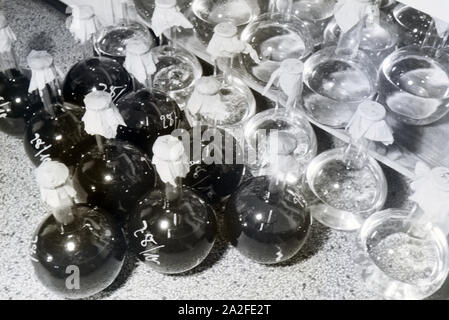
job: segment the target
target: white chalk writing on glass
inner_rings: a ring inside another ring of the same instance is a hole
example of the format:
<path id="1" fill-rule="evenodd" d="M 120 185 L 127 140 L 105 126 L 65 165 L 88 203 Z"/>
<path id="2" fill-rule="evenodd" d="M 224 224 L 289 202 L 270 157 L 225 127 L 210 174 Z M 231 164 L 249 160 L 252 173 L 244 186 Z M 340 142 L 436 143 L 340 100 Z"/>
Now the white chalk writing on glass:
<path id="1" fill-rule="evenodd" d="M 53 145 L 47 145 L 45 141 L 42 139 L 38 133 L 35 133 L 35 137 L 30 142 L 38 152 L 36 153 L 34 157 L 39 157 L 41 162 L 50 161 L 51 161 L 50 155 L 46 153 L 52 146 Z"/>
<path id="2" fill-rule="evenodd" d="M 149 245 L 151 247 L 150 248 L 139 253 L 145 257 L 145 261 L 150 261 L 160 265 L 158 250 L 166 246 L 160 245 L 155 241 L 154 237 L 151 233 L 147 232 L 148 226 L 146 221 L 145 220 L 141 222 L 143 223 L 143 228 L 139 229 L 134 232 L 134 237 L 138 239 L 140 233 L 144 236 L 144 240 L 140 241 L 141 246 L 146 249 Z"/>

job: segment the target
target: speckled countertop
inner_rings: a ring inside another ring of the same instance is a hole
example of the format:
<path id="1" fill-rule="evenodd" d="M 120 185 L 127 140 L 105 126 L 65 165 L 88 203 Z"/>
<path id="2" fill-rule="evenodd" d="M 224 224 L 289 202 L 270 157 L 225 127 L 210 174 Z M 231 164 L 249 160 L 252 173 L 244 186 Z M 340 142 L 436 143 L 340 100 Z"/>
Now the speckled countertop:
<path id="1" fill-rule="evenodd" d="M 181 276 L 168 276 L 154 273 L 130 257 L 115 283 L 104 292 L 93 298 L 106 299 L 377 299 L 362 283 L 352 258 L 355 249 L 356 233 L 335 232 L 315 223 L 307 244 L 291 262 L 277 266 L 264 266 L 252 263 L 241 256 L 223 240 L 219 241 L 206 261 L 192 272 Z M 0 299 L 57 299 L 54 295 L 46 290 L 36 279 L 28 255 L 28 247 L 31 236 L 38 225 L 48 212 L 40 200 L 37 187 L 34 181 L 33 167 L 25 154 L 21 140 L 0 134 Z M 21 65 L 25 65 L 25 58 L 31 49 L 46 49 L 55 56 L 55 62 L 64 72 L 81 57 L 82 53 L 65 28 L 65 17 L 43 2 L 36 0 L 3 0 L 2 7 L 19 39 L 18 49 Z M 396 173 L 385 169 L 390 187 L 387 207 L 402 207 L 407 205 L 406 181 Z M 319 131 L 320 149 L 328 148 L 334 142 Z M 449 283 L 433 297 L 444 298 L 449 296 Z"/>

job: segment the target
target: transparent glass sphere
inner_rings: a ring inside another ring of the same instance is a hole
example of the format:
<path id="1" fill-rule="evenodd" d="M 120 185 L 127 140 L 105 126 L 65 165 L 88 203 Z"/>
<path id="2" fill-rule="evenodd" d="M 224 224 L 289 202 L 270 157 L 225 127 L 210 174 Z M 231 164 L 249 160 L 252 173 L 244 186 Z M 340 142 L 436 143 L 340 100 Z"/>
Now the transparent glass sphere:
<path id="1" fill-rule="evenodd" d="M 302 21 L 293 16 L 288 16 L 278 13 L 273 14 L 267 13 L 257 18 L 244 29 L 241 36 L 242 40 L 250 44 L 253 49 L 257 52 L 261 62 L 257 63 L 248 55 L 243 55 L 243 64 L 249 74 L 258 81 L 264 83 L 268 82 L 273 72 L 279 68 L 283 60 L 291 58 L 304 60 L 312 52 L 313 46 L 311 37 L 307 27 Z"/>
<path id="2" fill-rule="evenodd" d="M 384 62 L 381 69 L 379 80 L 379 88 L 380 100 L 391 112 L 398 120 L 410 125 L 427 125 L 436 122 L 448 113 L 449 109 L 449 55 L 445 53 L 441 53 L 440 57 L 435 57 L 435 50 L 429 47 L 409 46 L 400 49 L 391 54 Z"/>
<path id="3" fill-rule="evenodd" d="M 154 76 L 153 84 L 155 88 L 167 94 L 176 101 L 181 110 L 184 110 L 185 106 L 193 91 L 196 80 L 202 77 L 203 73 L 202 67 L 197 58 L 192 54 L 182 48 L 165 45 L 153 48 L 151 52 L 155 61 L 157 61 L 156 66 L 157 70 Z"/>
<path id="4" fill-rule="evenodd" d="M 367 23 L 362 30 L 362 36 L 360 44 L 360 49 L 366 53 L 377 68 L 379 67 L 387 56 L 397 49 L 399 41 L 399 31 L 396 25 L 390 22 L 386 16 L 382 13 L 381 17 L 380 24 L 374 23 Z M 341 33 L 341 30 L 334 17 L 328 24 L 324 32 L 324 42 L 328 45 L 334 45 L 337 43 Z"/>
<path id="5" fill-rule="evenodd" d="M 94 44 L 94 51 L 95 55 L 104 57 L 114 59 L 121 63 L 124 63 L 126 56 L 126 46 L 128 40 L 135 39 L 144 39 L 146 43 L 150 45 L 150 48 L 157 46 L 158 42 L 153 32 L 149 30 L 146 26 L 136 22 L 124 23 L 126 22 L 120 22 L 118 24 L 106 27 L 102 29 L 95 35 Z"/>
<path id="6" fill-rule="evenodd" d="M 214 27 L 223 22 L 230 22 L 239 27 L 246 25 L 259 15 L 261 11 L 261 6 L 258 0 L 193 0 L 191 7 L 192 12 L 195 18 L 192 21 L 194 25 L 196 32 L 203 41 L 209 42 L 212 37 Z M 261 1 L 262 3 L 267 1 Z"/>
<path id="7" fill-rule="evenodd" d="M 161 91 L 155 90 L 142 89 L 138 91 L 130 93 L 118 101 L 117 107 L 125 122 L 126 126 L 120 125 L 117 129 L 117 138 L 128 141 L 143 149 L 147 154 L 152 155 L 152 148 L 154 143 L 158 137 L 169 134 L 178 127 L 181 119 L 181 112 L 176 102 Z"/>
<path id="8" fill-rule="evenodd" d="M 127 247 L 123 231 L 107 212 L 91 205 L 81 204 L 69 209 L 75 220 L 66 225 L 61 224 L 51 215 L 44 220 L 35 233 L 30 246 L 32 264 L 34 268 L 36 276 L 44 286 L 53 292 L 65 298 L 74 299 L 86 298 L 102 291 L 112 284 L 118 275 L 123 265 Z"/>
<path id="9" fill-rule="evenodd" d="M 305 62 L 304 69 L 304 89 L 303 96 L 305 109 L 308 114 L 319 123 L 336 128 L 344 128 L 348 123 L 357 109 L 361 102 L 372 99 L 377 91 L 377 72 L 376 68 L 370 59 L 363 51 L 359 50 L 355 56 L 351 57 L 337 52 L 337 47 L 332 46 L 321 50 L 314 54 Z"/>
<path id="10" fill-rule="evenodd" d="M 298 180 L 303 175 L 308 164 L 317 155 L 317 139 L 314 131 L 310 124 L 303 114 L 296 110 L 289 110 L 283 108 L 279 109 L 271 109 L 257 114 L 248 121 L 244 129 L 245 144 L 256 158 L 248 164 L 252 171 L 253 175 L 258 175 L 266 169 L 270 165 L 266 160 L 272 150 L 270 150 L 269 137 L 273 132 L 277 133 L 278 142 L 283 149 L 287 148 L 284 155 L 290 156 L 294 158 L 298 168 L 292 168 L 292 175 Z"/>
<path id="11" fill-rule="evenodd" d="M 392 11 L 394 20 L 396 24 L 399 28 L 400 36 L 400 47 L 415 44 L 421 45 L 425 39 L 427 33 L 430 26 L 433 22 L 433 18 L 425 13 L 408 6 L 402 4 L 398 4 Z"/>
<path id="12" fill-rule="evenodd" d="M 225 211 L 224 220 L 227 237 L 232 245 L 243 255 L 253 261 L 263 264 L 274 264 L 287 261 L 297 254 L 304 244 L 311 228 L 312 220 L 309 210 L 304 202 L 301 194 L 293 187 L 282 188 L 276 191 L 270 190 L 270 177 L 262 176 L 245 181 L 229 200 Z"/>
<path id="13" fill-rule="evenodd" d="M 247 85 L 240 79 L 233 76 L 226 80 L 222 74 L 216 76 L 217 80 L 222 84 L 218 94 L 223 105 L 224 109 L 221 109 L 214 113 L 209 112 L 196 114 L 196 115 L 191 114 L 187 108 L 185 111 L 186 117 L 191 125 L 195 123 L 195 121 L 200 121 L 201 123 L 212 127 L 217 126 L 226 130 L 229 130 L 239 141 L 242 133 L 241 131 L 244 123 L 256 113 L 256 102 L 253 94 Z"/>
<path id="14" fill-rule="evenodd" d="M 217 234 L 217 223 L 214 210 L 199 196 L 189 188 L 184 187 L 178 199 L 168 202 L 163 192 L 156 190 L 145 195 L 136 207 L 135 213 L 132 217 L 129 226 L 131 244 L 137 252 L 139 259 L 143 261 L 151 268 L 158 272 L 168 274 L 177 274 L 186 272 L 198 266 L 209 254 L 215 242 Z"/>
<path id="15" fill-rule="evenodd" d="M 388 299 L 406 300 L 413 299 L 423 299 L 435 293 L 445 282 L 449 269 L 449 251 L 446 237 L 438 227 L 432 226 L 419 231 L 420 237 L 416 236 L 412 231 L 414 227 L 414 221 L 410 216 L 410 210 L 389 209 L 374 214 L 366 220 L 360 231 L 359 249 L 355 259 L 361 269 L 362 277 L 369 289 Z"/>
<path id="16" fill-rule="evenodd" d="M 306 176 L 308 184 L 310 188 L 320 202 L 310 206 L 313 217 L 323 224 L 331 228 L 339 230 L 351 231 L 359 229 L 362 223 L 366 220 L 368 216 L 382 208 L 386 202 L 388 187 L 386 179 L 382 169 L 375 159 L 367 155 L 364 165 L 359 167 L 348 166 L 345 160 L 345 148 L 329 150 L 316 157 L 310 164 L 307 170 Z"/>

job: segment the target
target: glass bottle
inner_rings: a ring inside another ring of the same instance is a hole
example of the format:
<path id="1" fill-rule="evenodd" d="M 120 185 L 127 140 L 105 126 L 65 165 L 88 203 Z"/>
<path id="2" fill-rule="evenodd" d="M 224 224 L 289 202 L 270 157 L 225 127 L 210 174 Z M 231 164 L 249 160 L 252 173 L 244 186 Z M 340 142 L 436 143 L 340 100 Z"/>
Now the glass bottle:
<path id="1" fill-rule="evenodd" d="M 241 40 L 247 42 L 257 52 L 258 58 L 262 61 L 255 61 L 249 54 L 243 55 L 243 64 L 247 71 L 255 80 L 266 84 L 269 80 L 271 75 L 280 65 L 283 60 L 291 58 L 305 60 L 312 52 L 314 44 L 308 26 L 301 20 L 292 15 L 291 10 L 286 9 L 281 11 L 275 5 L 272 12 L 266 13 L 258 17 L 245 28 L 241 35 Z"/>
<path id="2" fill-rule="evenodd" d="M 153 144 L 159 136 L 169 134 L 178 127 L 181 120 L 181 112 L 176 102 L 163 92 L 158 90 L 154 90 L 152 85 L 153 81 L 152 75 L 156 70 L 150 50 L 150 46 L 141 39 L 134 39 L 127 42 L 127 56 L 124 64 L 130 74 L 134 76 L 134 87 L 144 86 L 144 88 L 126 95 L 118 101 L 117 107 L 125 122 L 126 126 L 119 125 L 117 138 L 129 141 L 139 146 L 149 154 L 151 154 Z"/>
<path id="3" fill-rule="evenodd" d="M 368 152 L 371 143 L 375 141 L 388 145 L 393 143 L 393 137 L 390 129 L 385 121 L 386 112 L 383 106 L 375 102 L 367 101 L 360 105 L 348 128 L 351 138 L 351 142 L 347 147 L 328 150 L 319 155 L 312 161 L 307 169 L 306 176 L 309 187 L 318 199 L 316 204 L 311 205 L 311 211 L 315 219 L 327 226 L 334 229 L 348 231 L 357 230 L 368 216 L 381 209 L 384 205 L 387 197 L 388 185 L 382 169 L 375 159 L 370 156 Z"/>
<path id="4" fill-rule="evenodd" d="M 28 90 L 30 82 L 26 74 L 18 65 L 13 44 L 17 40 L 8 23 L 2 11 L 0 13 L 0 131 L 13 136 L 22 137 L 25 129 L 26 122 L 40 110 L 42 106 L 39 102 L 38 96 L 34 93 L 29 93 Z"/>
<path id="5" fill-rule="evenodd" d="M 123 231 L 106 211 L 89 204 L 77 204 L 76 193 L 69 178 L 69 169 L 59 162 L 47 161 L 39 166 L 35 173 L 44 201 L 52 210 L 52 214 L 45 218 L 34 234 L 30 247 L 31 260 L 36 276 L 45 287 L 56 294 L 69 299 L 79 299 L 89 297 L 106 289 L 117 277 L 123 265 L 126 252 L 126 243 Z"/>
<path id="6" fill-rule="evenodd" d="M 191 6 L 193 14 L 195 18 L 191 19 L 195 29 L 196 33 L 202 41 L 206 44 L 209 42 L 213 35 L 215 27 L 219 24 L 225 22 L 231 22 L 237 27 L 242 27 L 248 24 L 260 14 L 260 12 L 264 12 L 261 8 L 261 6 L 265 1 L 251 0 L 194 0 Z"/>
<path id="7" fill-rule="evenodd" d="M 151 52 L 156 62 L 156 71 L 154 75 L 154 87 L 157 89 L 166 93 L 176 101 L 181 110 L 184 110 L 188 100 L 193 91 L 195 82 L 202 76 L 203 72 L 202 67 L 197 58 L 186 50 L 175 45 L 177 36 L 181 28 L 191 28 L 193 27 L 187 19 L 182 14 L 176 6 L 176 0 L 159 0 L 155 2 L 156 10 L 152 17 L 153 27 L 158 23 L 157 28 L 162 36 L 162 32 L 168 33 L 169 40 L 167 45 L 163 45 L 152 49 Z"/>
<path id="8" fill-rule="evenodd" d="M 396 25 L 389 21 L 387 16 L 380 11 L 381 0 L 374 0 L 369 7 L 368 12 L 364 19 L 364 25 L 362 31 L 362 36 L 360 44 L 360 49 L 367 54 L 376 67 L 379 68 L 386 57 L 398 48 L 399 38 L 399 31 Z M 335 45 L 342 31 L 334 18 L 327 26 L 324 33 L 324 38 L 326 45 Z"/>
<path id="9" fill-rule="evenodd" d="M 95 91 L 85 97 L 86 112 L 82 119 L 87 133 L 95 136 L 97 143 L 92 145 L 81 159 L 75 173 L 75 181 L 86 190 L 88 202 L 99 206 L 107 210 L 122 222 L 126 222 L 132 210 L 141 196 L 146 192 L 154 187 L 156 181 L 153 167 L 150 158 L 141 150 L 128 142 L 116 139 L 118 125 L 125 126 L 124 120 L 112 102 L 111 94 L 101 91 Z"/>
<path id="10" fill-rule="evenodd" d="M 428 167 L 411 186 L 414 192 L 410 198 L 415 204 L 411 209 L 389 209 L 374 214 L 366 220 L 361 229 L 358 244 L 358 251 L 355 258 L 360 268 L 362 277 L 368 288 L 387 299 L 407 300 L 414 299 L 423 299 L 430 296 L 438 290 L 446 280 L 449 269 L 449 252 L 447 240 L 449 203 L 449 170 L 445 168 L 436 168 L 431 171 Z"/>
<path id="11" fill-rule="evenodd" d="M 275 264 L 284 262 L 295 256 L 303 246 L 308 236 L 312 222 L 311 215 L 301 191 L 297 185 L 290 185 L 286 184 L 289 169 L 276 167 L 281 170 L 270 176 L 261 176 L 250 179 L 243 183 L 236 192 L 232 195 L 227 204 L 224 217 L 225 231 L 230 242 L 242 255 L 255 262 L 263 264 Z"/>
<path id="12" fill-rule="evenodd" d="M 355 1 L 356 6 L 347 5 L 340 8 L 338 18 L 339 23 L 344 27 L 344 31 L 341 35 L 337 46 L 326 47 L 311 56 L 305 63 L 304 82 L 305 86 L 304 95 L 304 104 L 306 112 L 315 120 L 320 123 L 335 128 L 344 128 L 355 113 L 359 104 L 365 100 L 371 100 L 377 92 L 377 70 L 371 59 L 360 48 L 365 15 L 370 2 L 363 0 Z"/>
<path id="13" fill-rule="evenodd" d="M 84 109 L 84 97 L 92 91 L 105 91 L 111 93 L 114 102 L 133 90 L 132 81 L 131 77 L 121 64 L 115 60 L 105 57 L 90 57 L 85 53 L 92 52 L 91 43 L 93 35 L 98 29 L 98 25 L 95 21 L 96 17 L 92 8 L 88 6 L 79 6 L 78 9 L 73 11 L 72 18 L 72 25 L 76 24 L 77 28 L 70 30 L 80 30 L 73 35 L 86 47 L 83 51 L 86 56 L 72 67 L 67 74 L 63 84 L 63 96 L 65 102 Z M 87 33 L 82 38 L 75 36 L 78 32 Z"/>
<path id="14" fill-rule="evenodd" d="M 224 130 L 215 127 L 201 126 L 198 125 L 189 130 L 182 130 L 175 133 L 182 138 L 184 145 L 189 147 L 191 157 L 189 172 L 183 180 L 184 184 L 193 189 L 204 197 L 211 205 L 218 207 L 238 188 L 245 174 L 245 170 L 243 154 L 239 144 L 233 136 Z"/>
<path id="15" fill-rule="evenodd" d="M 407 46 L 414 44 L 418 45 L 422 45 L 426 36 L 427 36 L 427 32 L 433 21 L 432 17 L 427 14 L 416 9 L 412 7 L 399 3 L 394 8 L 392 11 L 393 20 L 399 28 L 400 35 L 399 38 L 399 47 Z"/>
<path id="16" fill-rule="evenodd" d="M 273 138 L 273 133 L 277 134 L 274 138 L 278 139 L 279 147 L 283 149 L 282 155 L 291 165 L 288 181 L 296 183 L 303 175 L 308 164 L 317 154 L 317 139 L 314 131 L 306 117 L 301 111 L 301 100 L 303 84 L 303 63 L 297 59 L 288 59 L 283 61 L 280 67 L 273 73 L 271 78 L 265 89 L 264 93 L 268 91 L 269 87 L 277 81 L 279 84 L 278 96 L 276 107 L 257 114 L 248 121 L 244 128 L 244 134 L 246 150 L 248 154 L 247 164 L 251 168 L 253 175 L 261 174 L 269 175 L 270 163 L 270 143 Z M 284 97 L 286 95 L 286 108 L 281 108 L 279 103 Z M 254 157 L 250 160 L 250 154 Z"/>
<path id="17" fill-rule="evenodd" d="M 24 146 L 26 153 L 31 161 L 37 166 L 43 162 L 51 160 L 59 161 L 72 168 L 77 164 L 86 147 L 95 141 L 84 132 L 83 124 L 80 120 L 81 117 L 80 110 L 68 108 L 62 99 L 60 86 L 56 70 L 53 63 L 53 57 L 44 51 L 32 51 L 27 59 L 32 72 L 30 91 L 40 96 L 43 109 L 30 119 L 25 129 L 24 140 Z"/>
<path id="18" fill-rule="evenodd" d="M 162 189 L 157 189 L 146 194 L 139 203 L 131 220 L 129 230 L 131 244 L 138 253 L 138 257 L 151 268 L 158 272 L 168 274 L 177 274 L 186 272 L 194 268 L 206 259 L 214 244 L 217 234 L 217 223 L 214 211 L 204 200 L 191 189 L 182 185 L 180 180 L 189 172 L 189 161 L 184 149 L 183 144 L 179 139 L 172 136 L 162 136 L 155 142 L 153 151 L 154 155 L 153 162 L 164 185 Z"/>
<path id="19" fill-rule="evenodd" d="M 434 123 L 446 115 L 449 110 L 449 56 L 444 50 L 448 42 L 449 29 L 445 30 L 440 36 L 434 37 L 436 24 L 432 23 L 427 36 L 422 46 L 414 45 L 400 48 L 386 58 L 380 71 L 379 80 L 379 100 L 386 105 L 393 116 L 406 124 L 415 126 L 428 125 Z"/>
<path id="20" fill-rule="evenodd" d="M 113 25 L 101 29 L 96 33 L 94 41 L 94 52 L 96 56 L 104 57 L 114 59 L 122 64 L 124 62 L 126 55 L 126 43 L 131 39 L 141 39 L 147 43 L 151 48 L 157 46 L 157 39 L 153 32 L 145 26 L 136 21 L 132 21 L 128 11 L 131 9 L 131 5 L 125 1 L 122 1 L 121 6 L 121 16 L 119 20 L 117 15 L 114 11 L 114 7 L 113 3 L 118 0 L 108 0 L 113 16 Z"/>

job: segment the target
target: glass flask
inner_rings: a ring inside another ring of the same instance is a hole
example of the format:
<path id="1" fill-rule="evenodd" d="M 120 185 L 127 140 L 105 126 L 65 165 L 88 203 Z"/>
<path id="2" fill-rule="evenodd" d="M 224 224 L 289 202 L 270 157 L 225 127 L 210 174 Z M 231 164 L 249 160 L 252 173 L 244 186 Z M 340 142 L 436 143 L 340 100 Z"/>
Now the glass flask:
<path id="1" fill-rule="evenodd" d="M 86 52 L 91 52 L 91 43 L 93 35 L 97 30 L 98 26 L 94 20 L 96 19 L 92 8 L 88 6 L 79 6 L 77 10 L 73 12 L 72 21 L 72 25 L 75 24 L 77 30 L 84 31 L 82 38 L 78 32 L 74 32 L 74 37 L 82 43 L 86 47 L 83 51 L 85 55 L 84 59 L 73 65 L 67 74 L 63 84 L 63 96 L 66 104 L 70 104 L 78 108 L 84 109 L 84 99 L 87 94 L 94 91 L 105 91 L 112 94 L 114 102 L 133 90 L 132 80 L 129 74 L 120 63 L 113 59 L 105 57 L 88 57 Z M 78 18 L 83 17 L 84 19 Z"/>
<path id="2" fill-rule="evenodd" d="M 304 60 L 311 54 L 313 47 L 312 39 L 308 28 L 305 23 L 288 13 L 276 12 L 264 14 L 258 17 L 245 28 L 241 35 L 241 39 L 246 42 L 257 52 L 260 62 L 256 61 L 248 54 L 243 55 L 243 64 L 247 71 L 255 80 L 266 84 L 269 80 L 271 75 L 280 65 L 283 60 L 291 58 Z"/>
<path id="3" fill-rule="evenodd" d="M 365 100 L 371 100 L 377 92 L 377 71 L 375 65 L 364 51 L 359 49 L 362 38 L 365 13 L 364 9 L 356 24 L 347 31 L 341 34 L 337 46 L 327 47 L 315 53 L 305 62 L 304 81 L 305 87 L 303 97 L 305 110 L 316 122 L 335 128 L 344 128 L 355 112 L 359 104 Z M 361 1 L 367 8 L 369 3 Z"/>
<path id="4" fill-rule="evenodd" d="M 429 35 L 421 46 L 413 45 L 399 49 L 386 58 L 380 71 L 379 82 L 379 100 L 385 104 L 395 118 L 409 125 L 419 126 L 432 124 L 446 115 L 449 110 L 449 55 L 443 50 L 447 43 L 448 31 L 440 38 Z"/>
<path id="5" fill-rule="evenodd" d="M 192 54 L 182 48 L 171 45 L 164 45 L 152 49 L 151 52 L 156 62 L 156 66 L 157 70 L 154 76 L 153 84 L 156 89 L 166 93 L 173 99 L 174 99 L 182 111 L 184 110 L 188 100 L 194 89 L 195 82 L 203 75 L 202 67 L 197 58 Z"/>
<path id="6" fill-rule="evenodd" d="M 284 181 L 277 176 L 259 176 L 248 180 L 242 184 L 238 190 L 232 195 L 227 204 L 224 219 L 225 230 L 230 243 L 243 255 L 252 261 L 263 264 L 274 264 L 284 262 L 296 255 L 304 244 L 308 236 L 312 222 L 311 214 L 300 191 L 296 186 L 286 186 Z"/>
<path id="7" fill-rule="evenodd" d="M 143 39 L 151 48 L 157 46 L 157 39 L 153 32 L 144 25 L 136 21 L 132 21 L 128 12 L 130 8 L 130 4 L 126 2 L 122 2 L 121 18 L 117 19 L 113 4 L 111 2 L 110 7 L 112 8 L 113 18 L 113 25 L 100 29 L 95 36 L 94 43 L 94 52 L 96 56 L 110 58 L 122 63 L 124 62 L 126 55 L 126 43 L 131 39 Z M 112 2 L 114 0 L 108 0 Z"/>
<path id="8" fill-rule="evenodd" d="M 56 77 L 56 72 L 53 62 L 53 57 L 46 52 L 40 52 L 32 51 L 28 57 L 28 62 L 32 72 L 32 85 L 29 89 L 35 89 L 33 94 L 40 96 L 43 105 L 43 109 L 30 119 L 25 128 L 24 139 L 24 147 L 27 155 L 34 165 L 38 166 L 40 163 L 51 160 L 57 160 L 72 168 L 77 164 L 81 156 L 87 147 L 94 143 L 94 139 L 85 133 L 83 123 L 80 121 L 81 115 L 79 110 L 72 110 L 66 106 L 61 96 L 59 81 Z M 34 85 L 35 81 L 45 74 L 53 75 L 37 86 Z"/>
<path id="9" fill-rule="evenodd" d="M 225 22 L 230 22 L 238 27 L 242 27 L 248 24 L 260 14 L 260 12 L 264 12 L 263 7 L 265 1 L 251 0 L 193 0 L 191 7 L 192 12 L 194 17 L 191 18 L 193 24 L 197 35 L 204 43 L 208 43 L 212 37 L 214 28 L 219 24 Z"/>
<path id="10" fill-rule="evenodd" d="M 339 230 L 352 231 L 359 229 L 364 220 L 369 216 L 383 207 L 386 201 L 388 188 L 387 182 L 382 169 L 375 159 L 368 154 L 369 143 L 383 139 L 384 145 L 393 143 L 391 132 L 384 120 L 386 113 L 385 109 L 379 104 L 370 101 L 361 104 L 348 129 L 352 137 L 351 142 L 347 147 L 328 150 L 319 155 L 312 161 L 307 169 L 306 178 L 310 188 L 317 198 L 318 202 L 310 206 L 314 218 L 328 227 Z M 359 131 L 355 135 L 353 130 Z"/>
<path id="11" fill-rule="evenodd" d="M 152 146 L 158 136 L 169 134 L 178 127 L 181 119 L 181 112 L 176 102 L 161 91 L 152 89 L 153 82 L 152 75 L 156 70 L 150 50 L 150 46 L 141 39 L 128 41 L 127 48 L 127 54 L 125 66 L 131 75 L 133 75 L 135 83 L 133 87 L 144 86 L 141 90 L 130 93 L 119 100 L 117 104 L 117 108 L 124 120 L 126 125 L 119 125 L 118 129 L 117 138 L 129 141 L 144 149 L 148 154 L 152 154 Z"/>
<path id="12" fill-rule="evenodd" d="M 209 254 L 214 244 L 217 234 L 217 223 L 214 210 L 203 199 L 191 189 L 182 185 L 179 179 L 186 175 L 189 170 L 189 161 L 184 152 L 183 144 L 179 139 L 172 136 L 162 136 L 156 141 L 153 151 L 154 155 L 153 159 L 165 189 L 156 189 L 146 194 L 138 204 L 129 226 L 129 230 L 131 244 L 138 253 L 138 257 L 151 268 L 158 272 L 168 274 L 177 274 L 186 272 L 198 266 Z"/>
<path id="13" fill-rule="evenodd" d="M 0 131 L 12 136 L 22 137 L 25 129 L 26 122 L 40 110 L 42 106 L 39 102 L 38 94 L 28 92 L 30 81 L 24 71 L 18 65 L 13 44 L 17 39 L 9 26 L 4 14 L 0 11 L 0 106 Z"/>
<path id="14" fill-rule="evenodd" d="M 140 149 L 127 142 L 115 139 L 119 125 L 125 125 L 123 119 L 117 109 L 111 102 L 110 94 L 98 91 L 86 95 L 86 113 L 83 118 L 86 132 L 95 136 L 97 143 L 92 145 L 88 151 L 82 156 L 75 173 L 75 180 L 87 193 L 88 202 L 106 209 L 122 222 L 127 221 L 132 210 L 141 196 L 146 192 L 154 187 L 156 182 L 154 170 L 149 157 Z"/>
<path id="15" fill-rule="evenodd" d="M 36 276 L 45 287 L 56 294 L 65 298 L 72 299 L 86 298 L 102 291 L 112 284 L 121 270 L 126 253 L 126 243 L 123 231 L 105 210 L 86 204 L 74 204 L 75 199 L 71 198 L 77 192 L 68 184 L 68 168 L 58 163 L 50 161 L 42 164 L 38 169 L 38 177 L 42 194 L 48 205 L 52 208 L 53 214 L 48 216 L 37 229 L 31 242 L 30 249 L 31 260 Z M 63 183 L 57 186 L 55 182 Z"/>
<path id="16" fill-rule="evenodd" d="M 376 67 L 378 68 L 386 57 L 398 48 L 399 38 L 399 31 L 396 25 L 391 22 L 386 15 L 380 11 L 380 0 L 375 0 L 370 7 L 370 10 L 365 18 L 360 45 L 360 49 L 367 54 Z M 335 19 L 332 19 L 327 26 L 324 32 L 324 40 L 327 45 L 335 45 L 338 41 L 341 31 Z"/>
<path id="17" fill-rule="evenodd" d="M 449 251 L 447 241 L 448 222 L 447 215 L 449 208 L 449 170 L 445 168 L 436 168 L 425 173 L 425 183 L 417 188 L 416 181 L 412 183 L 412 188 L 415 192 L 410 199 L 416 204 L 410 209 L 390 209 L 373 214 L 363 225 L 360 232 L 356 261 L 359 265 L 363 280 L 371 290 L 388 299 L 406 300 L 413 299 L 423 299 L 435 293 L 443 284 L 447 277 L 449 269 Z"/>
<path id="18" fill-rule="evenodd" d="M 184 184 L 199 193 L 213 205 L 218 205 L 229 197 L 239 186 L 245 173 L 245 167 L 243 163 L 243 154 L 239 145 L 234 137 L 228 133 L 218 128 L 203 126 L 196 126 L 188 131 L 184 130 L 178 133 L 183 139 L 184 144 L 189 143 L 190 155 L 190 168 L 189 172 L 183 180 Z"/>
<path id="19" fill-rule="evenodd" d="M 432 17 L 427 14 L 416 9 L 412 7 L 401 4 L 397 4 L 392 11 L 393 19 L 395 23 L 399 28 L 400 35 L 399 38 L 399 47 L 407 46 L 414 44 L 419 45 L 423 44 L 425 38 L 428 30 L 433 21 Z"/>

